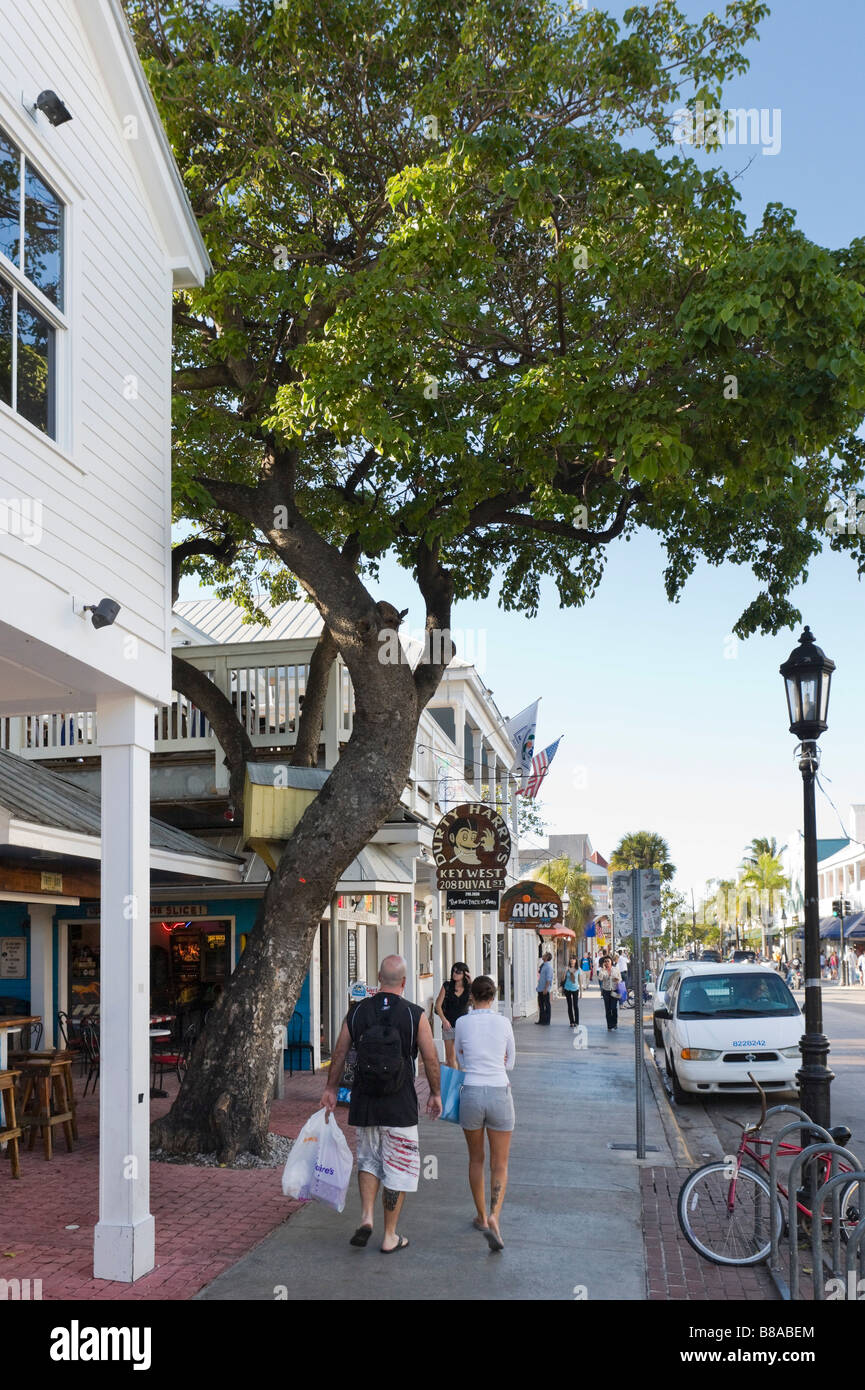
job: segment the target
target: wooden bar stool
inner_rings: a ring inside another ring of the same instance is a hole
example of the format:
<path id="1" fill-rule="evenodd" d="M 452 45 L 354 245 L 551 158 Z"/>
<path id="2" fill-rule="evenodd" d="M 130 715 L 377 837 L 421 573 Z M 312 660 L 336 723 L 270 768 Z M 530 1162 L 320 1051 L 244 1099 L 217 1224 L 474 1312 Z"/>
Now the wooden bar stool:
<path id="1" fill-rule="evenodd" d="M 53 1155 L 52 1128 L 62 1124 L 68 1152 L 73 1149 L 73 1111 L 69 1108 L 67 1074 L 71 1065 L 65 1060 L 53 1060 L 32 1061 L 22 1064 L 22 1083 L 20 1124 L 22 1128 L 30 1128 L 29 1150 L 34 1147 L 37 1127 L 41 1130 L 45 1160 L 51 1161 Z"/>
<path id="2" fill-rule="evenodd" d="M 2 1101 L 4 1116 L 3 1127 L 0 1127 L 0 1143 L 8 1144 L 12 1178 L 20 1178 L 19 1140 L 22 1136 L 22 1130 L 16 1122 L 15 1093 L 15 1082 L 20 1073 L 15 1070 L 0 1071 L 0 1101 Z"/>

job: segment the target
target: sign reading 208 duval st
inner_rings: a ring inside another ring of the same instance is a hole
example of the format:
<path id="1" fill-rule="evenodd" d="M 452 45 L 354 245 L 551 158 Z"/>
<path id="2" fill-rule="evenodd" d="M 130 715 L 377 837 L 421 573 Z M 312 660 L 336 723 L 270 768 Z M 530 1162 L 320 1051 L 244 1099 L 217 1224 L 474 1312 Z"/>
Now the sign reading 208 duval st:
<path id="1" fill-rule="evenodd" d="M 482 803 L 468 803 L 456 807 L 442 818 L 435 830 L 433 840 L 433 853 L 437 874 L 437 887 L 447 893 L 448 910 L 498 908 L 500 891 L 505 887 L 507 866 L 510 856 L 511 842 L 507 824 L 492 808 Z"/>

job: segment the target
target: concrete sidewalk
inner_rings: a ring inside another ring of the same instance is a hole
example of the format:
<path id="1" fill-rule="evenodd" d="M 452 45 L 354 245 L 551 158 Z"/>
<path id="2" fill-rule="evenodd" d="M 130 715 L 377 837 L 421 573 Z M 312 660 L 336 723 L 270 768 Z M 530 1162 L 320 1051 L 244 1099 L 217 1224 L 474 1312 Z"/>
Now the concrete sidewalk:
<path id="1" fill-rule="evenodd" d="M 641 1165 L 632 1150 L 612 1150 L 610 1143 L 635 1143 L 633 1013 L 620 1011 L 620 1030 L 607 1033 L 599 994 L 593 988 L 580 1008 L 589 1033 L 589 1049 L 574 1050 L 564 1002 L 554 1002 L 552 1026 L 540 1030 L 531 1020 L 516 1023 L 517 1065 L 511 1076 L 517 1120 L 511 1152 L 509 1184 L 501 1222 L 505 1251 L 495 1256 L 471 1225 L 474 1210 L 469 1191 L 466 1146 L 459 1126 L 420 1118 L 422 1173 L 418 1194 L 407 1197 L 399 1228 L 412 1245 L 391 1260 L 379 1253 L 381 1221 L 365 1250 L 347 1244 L 360 1216 L 355 1178 L 343 1215 L 310 1202 L 195 1297 L 205 1300 L 380 1300 L 511 1300 L 536 1299 L 645 1300 L 647 1295 L 640 1189 L 640 1167 L 673 1163 L 651 1087 L 646 1084 L 647 1143 L 655 1148 Z"/>

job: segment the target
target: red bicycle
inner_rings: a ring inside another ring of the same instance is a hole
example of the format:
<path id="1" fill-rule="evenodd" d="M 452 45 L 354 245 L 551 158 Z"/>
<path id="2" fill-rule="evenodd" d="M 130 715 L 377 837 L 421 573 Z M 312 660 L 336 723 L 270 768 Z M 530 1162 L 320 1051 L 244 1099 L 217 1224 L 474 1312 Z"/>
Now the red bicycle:
<path id="1" fill-rule="evenodd" d="M 754 1081 L 760 1093 L 762 1114 L 755 1124 L 741 1125 L 742 1135 L 737 1154 L 699 1167 L 686 1178 L 678 1197 L 678 1218 L 684 1235 L 693 1248 L 706 1259 L 722 1265 L 754 1265 L 768 1258 L 771 1247 L 771 1201 L 777 1202 L 779 1229 L 784 1230 L 784 1208 L 781 1199 L 788 1200 L 789 1192 L 778 1179 L 774 1195 L 770 1189 L 768 1155 L 772 1140 L 759 1134 L 768 1116 L 765 1091 Z M 847 1228 L 854 1229 L 860 1218 L 857 1181 L 841 1192 L 842 1238 Z M 829 1178 L 833 1155 L 816 1155 L 820 1184 Z M 846 1126 L 836 1126 L 829 1131 L 835 1143 L 844 1148 L 852 1135 Z M 778 1147 L 779 1156 L 792 1158 L 802 1153 L 803 1147 L 783 1140 Z M 798 1194 L 796 1204 L 800 1216 L 811 1218 L 812 1212 Z M 849 1164 L 838 1162 L 837 1173 L 852 1172 Z M 831 1213 L 825 1212 L 824 1221 L 831 1222 Z M 755 1166 L 744 1166 L 747 1159 Z"/>

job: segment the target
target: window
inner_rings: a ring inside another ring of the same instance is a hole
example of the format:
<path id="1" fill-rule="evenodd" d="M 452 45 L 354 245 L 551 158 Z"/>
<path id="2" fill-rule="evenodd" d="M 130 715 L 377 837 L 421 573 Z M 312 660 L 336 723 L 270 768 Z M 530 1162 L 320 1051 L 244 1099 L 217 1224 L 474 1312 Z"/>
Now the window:
<path id="1" fill-rule="evenodd" d="M 56 437 L 56 339 L 63 320 L 52 315 L 44 301 L 62 314 L 64 294 L 64 205 L 11 139 L 0 129 L 0 400 L 52 439 Z"/>

